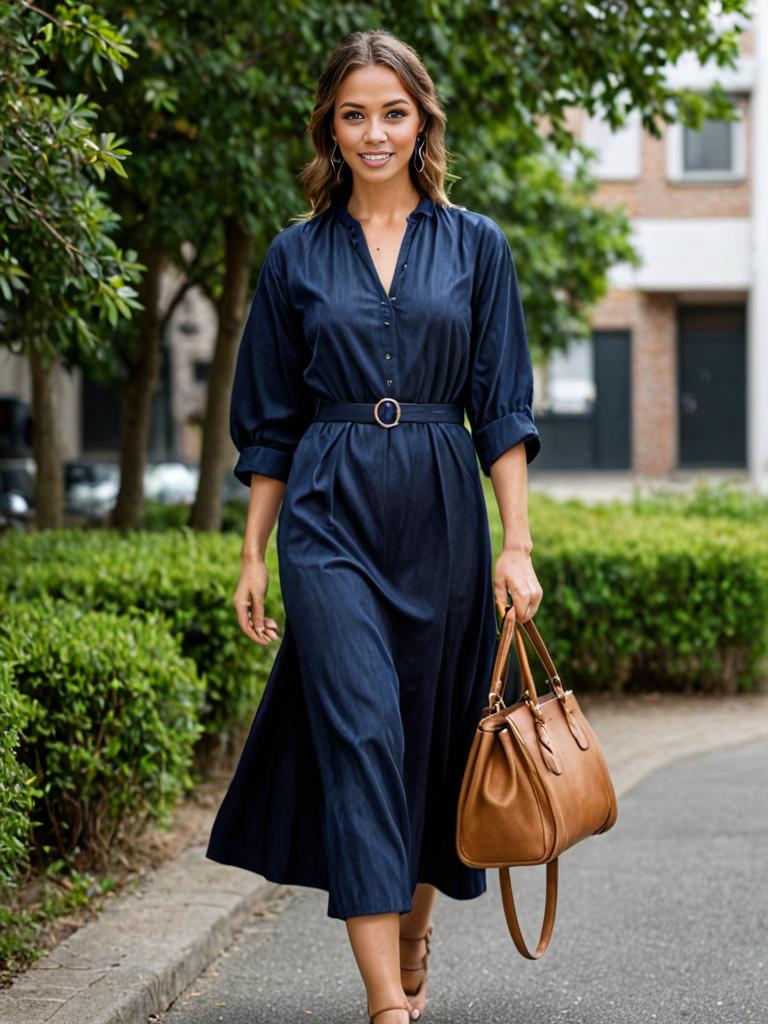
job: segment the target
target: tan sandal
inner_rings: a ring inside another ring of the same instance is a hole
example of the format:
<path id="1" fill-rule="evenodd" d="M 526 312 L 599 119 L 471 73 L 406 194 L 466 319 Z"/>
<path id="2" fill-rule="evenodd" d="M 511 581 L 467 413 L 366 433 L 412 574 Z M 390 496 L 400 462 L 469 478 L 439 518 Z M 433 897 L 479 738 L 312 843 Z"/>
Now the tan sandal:
<path id="1" fill-rule="evenodd" d="M 401 971 L 420 971 L 422 974 L 417 987 L 411 990 L 403 988 L 405 995 L 409 997 L 418 996 L 422 989 L 427 979 L 428 973 L 428 960 L 431 949 L 431 938 L 434 926 L 430 923 L 424 935 L 415 937 L 399 936 L 402 941 L 425 941 L 426 948 L 425 953 L 419 965 L 415 967 L 401 967 Z M 421 1009 L 417 1020 L 422 1020 L 423 1009 Z"/>
<path id="2" fill-rule="evenodd" d="M 383 1007 L 371 1014 L 368 1006 L 369 1024 L 373 1024 L 374 1018 L 389 1010 L 403 1010 L 410 1015 L 409 1006 L 400 1004 L 396 1005 Z"/>

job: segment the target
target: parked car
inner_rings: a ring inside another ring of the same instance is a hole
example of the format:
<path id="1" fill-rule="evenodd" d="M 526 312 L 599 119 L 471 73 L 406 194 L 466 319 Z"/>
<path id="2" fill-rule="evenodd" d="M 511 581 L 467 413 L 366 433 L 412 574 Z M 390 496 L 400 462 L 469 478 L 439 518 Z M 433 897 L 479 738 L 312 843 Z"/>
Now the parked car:
<path id="1" fill-rule="evenodd" d="M 199 474 L 199 469 L 181 462 L 163 462 L 147 465 L 144 476 L 144 492 L 147 499 L 156 501 L 162 504 L 193 504 L 196 496 Z"/>
<path id="2" fill-rule="evenodd" d="M 81 517 L 87 520 L 104 520 L 115 507 L 120 488 L 120 467 L 118 462 L 101 459 L 78 458 L 66 460 L 64 466 L 65 512 L 68 516 Z M 196 497 L 199 479 L 199 468 L 178 461 L 147 464 L 144 475 L 144 491 L 146 499 L 167 505 L 192 505 Z M 34 494 L 34 459 L 0 459 L 0 527 L 4 526 L 7 519 L 23 524 L 33 516 Z M 247 503 L 249 493 L 229 472 L 226 477 L 222 496 L 224 501 L 235 499 Z"/>
<path id="3" fill-rule="evenodd" d="M 115 504 L 119 490 L 120 476 L 119 465 L 115 462 L 96 460 L 75 459 L 66 461 L 64 465 L 65 506 L 66 513 L 86 516 L 90 518 L 101 518 L 111 511 Z"/>
<path id="4" fill-rule="evenodd" d="M 10 458 L 0 458 L 0 530 L 27 530 L 33 518 L 34 494 L 34 461 L 28 458 Z"/>

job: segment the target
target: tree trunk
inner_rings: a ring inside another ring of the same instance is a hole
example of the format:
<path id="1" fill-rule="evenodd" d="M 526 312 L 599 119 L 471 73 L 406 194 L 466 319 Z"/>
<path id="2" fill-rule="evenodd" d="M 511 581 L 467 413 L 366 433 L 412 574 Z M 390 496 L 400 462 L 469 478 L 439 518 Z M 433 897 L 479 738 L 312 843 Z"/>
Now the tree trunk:
<path id="1" fill-rule="evenodd" d="M 64 494 L 62 457 L 58 439 L 54 376 L 58 365 L 58 359 L 54 357 L 46 367 L 38 352 L 32 344 L 29 349 L 29 358 L 32 382 L 33 450 L 36 463 L 35 500 L 35 519 L 37 530 L 62 528 L 64 522 Z"/>
<path id="2" fill-rule="evenodd" d="M 225 272 L 222 295 L 218 304 L 218 325 L 214 352 L 210 368 L 203 433 L 198 490 L 189 523 L 193 528 L 203 530 L 219 530 L 221 523 L 222 500 L 221 495 L 224 476 L 229 464 L 232 448 L 229 432 L 229 404 L 238 347 L 246 312 L 254 239 L 234 217 L 225 222 Z"/>
<path id="3" fill-rule="evenodd" d="M 144 476 L 151 419 L 153 393 L 156 389 L 160 358 L 162 314 L 160 308 L 162 277 L 165 266 L 165 253 L 160 247 L 151 247 L 139 253 L 139 260 L 148 267 L 138 292 L 144 307 L 140 320 L 136 351 L 129 363 L 129 376 L 124 392 L 124 404 L 122 422 L 120 488 L 116 505 L 112 517 L 112 524 L 120 529 L 138 528 L 143 513 L 144 497 Z"/>

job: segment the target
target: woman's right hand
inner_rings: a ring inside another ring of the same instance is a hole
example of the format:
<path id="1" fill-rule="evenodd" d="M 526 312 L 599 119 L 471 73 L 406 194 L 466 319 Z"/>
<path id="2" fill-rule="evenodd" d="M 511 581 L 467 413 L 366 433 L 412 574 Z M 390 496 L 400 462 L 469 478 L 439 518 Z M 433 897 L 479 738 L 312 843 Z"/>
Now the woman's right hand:
<path id="1" fill-rule="evenodd" d="M 241 575 L 232 600 L 237 613 L 238 622 L 243 632 L 252 640 L 263 645 L 271 643 L 272 639 L 279 639 L 280 635 L 277 622 L 273 618 L 264 616 L 264 602 L 269 580 L 268 570 L 263 559 L 250 559 L 242 562 Z"/>

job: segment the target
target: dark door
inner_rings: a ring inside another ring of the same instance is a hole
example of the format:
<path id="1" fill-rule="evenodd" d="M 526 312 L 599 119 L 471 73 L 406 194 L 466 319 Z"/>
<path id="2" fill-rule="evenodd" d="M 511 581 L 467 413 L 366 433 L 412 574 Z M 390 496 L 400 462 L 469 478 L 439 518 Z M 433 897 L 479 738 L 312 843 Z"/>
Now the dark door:
<path id="1" fill-rule="evenodd" d="M 618 469 L 629 468 L 631 463 L 631 390 L 630 367 L 630 334 L 626 331 L 595 331 L 593 337 L 595 348 L 595 357 L 594 361 L 596 392 L 594 433 L 595 437 L 595 467 L 603 469 Z"/>
<path id="2" fill-rule="evenodd" d="M 681 467 L 694 466 L 745 467 L 746 461 L 745 306 L 681 308 L 679 315 L 679 460 Z"/>

